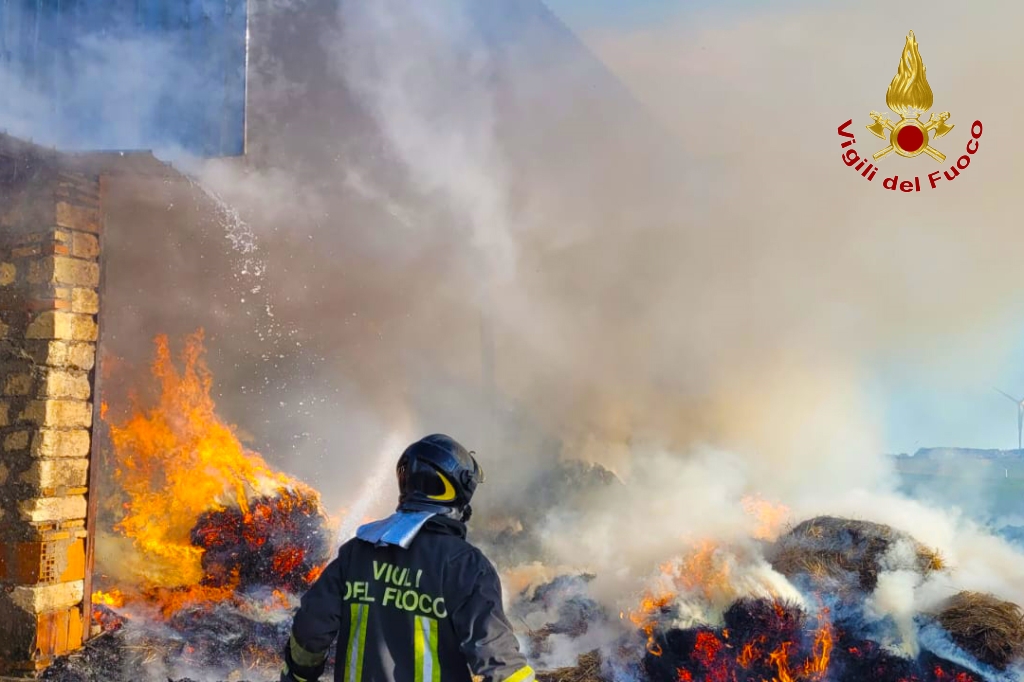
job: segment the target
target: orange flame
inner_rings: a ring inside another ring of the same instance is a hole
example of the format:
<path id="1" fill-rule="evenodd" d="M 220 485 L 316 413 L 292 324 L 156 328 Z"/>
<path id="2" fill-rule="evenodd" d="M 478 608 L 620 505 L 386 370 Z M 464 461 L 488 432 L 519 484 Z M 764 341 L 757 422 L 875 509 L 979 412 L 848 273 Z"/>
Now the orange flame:
<path id="1" fill-rule="evenodd" d="M 676 571 L 676 577 L 678 584 L 688 591 L 701 594 L 709 600 L 713 600 L 716 595 L 730 591 L 730 566 L 726 558 L 719 553 L 719 545 L 713 541 L 705 540 L 695 546 L 693 550 L 683 558 Z"/>
<path id="2" fill-rule="evenodd" d="M 92 603 L 105 606 L 112 608 L 119 608 L 123 606 L 125 602 L 125 597 L 118 589 L 112 589 L 106 592 L 102 591 L 95 591 L 92 596 Z"/>
<path id="3" fill-rule="evenodd" d="M 787 506 L 769 502 L 757 496 L 747 496 L 740 500 L 745 512 L 756 520 L 757 524 L 753 532 L 753 538 L 760 540 L 773 540 L 777 538 L 783 526 L 789 518 L 790 510 Z"/>
<path id="4" fill-rule="evenodd" d="M 656 656 L 662 656 L 662 649 L 655 640 L 654 631 L 657 625 L 657 614 L 675 598 L 675 594 L 670 592 L 664 592 L 656 596 L 650 593 L 646 594 L 642 599 L 638 610 L 630 613 L 629 618 L 632 623 L 644 631 L 647 638 L 647 651 Z"/>
<path id="5" fill-rule="evenodd" d="M 831 625 L 828 620 L 826 609 L 819 617 L 820 625 L 815 634 L 812 652 L 812 658 L 805 663 L 804 672 L 810 675 L 816 680 L 822 679 L 827 672 L 830 661 L 831 652 L 834 645 L 834 635 Z"/>
<path id="6" fill-rule="evenodd" d="M 760 660 L 761 652 L 757 646 L 759 644 L 763 644 L 765 640 L 764 635 L 755 642 L 748 642 L 743 646 L 736 662 L 743 668 L 749 668 L 755 661 Z"/>
<path id="7" fill-rule="evenodd" d="M 792 642 L 785 641 L 777 649 L 769 654 L 769 663 L 775 667 L 777 671 L 776 682 L 795 682 L 795 679 L 790 669 L 789 656 L 790 649 L 792 648 Z"/>
<path id="8" fill-rule="evenodd" d="M 248 514 L 250 499 L 285 489 L 302 490 L 318 500 L 316 493 L 299 482 L 273 469 L 256 453 L 245 449 L 231 428 L 218 417 L 211 394 L 212 378 L 204 360 L 202 329 L 187 338 L 181 357 L 183 367 L 179 373 L 172 360 L 166 335 L 155 338 L 155 357 L 150 369 L 161 390 L 154 404 L 145 408 L 133 400 L 133 412 L 125 421 L 109 424 L 116 466 L 115 478 L 127 496 L 123 518 L 114 528 L 131 540 L 147 567 L 143 582 L 152 588 L 188 586 L 190 590 L 174 598 L 167 596 L 171 604 L 189 603 L 193 598 L 226 599 L 225 587 L 207 589 L 197 587 L 204 577 L 201 562 L 203 550 L 191 544 L 190 533 L 200 515 L 233 504 Z"/>

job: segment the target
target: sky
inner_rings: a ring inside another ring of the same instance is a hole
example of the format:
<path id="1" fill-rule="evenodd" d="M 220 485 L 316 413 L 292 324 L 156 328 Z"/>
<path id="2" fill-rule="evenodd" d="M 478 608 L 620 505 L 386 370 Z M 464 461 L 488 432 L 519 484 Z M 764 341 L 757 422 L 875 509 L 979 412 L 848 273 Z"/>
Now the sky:
<path id="1" fill-rule="evenodd" d="M 921 330 L 925 340 L 916 347 L 888 348 L 863 359 L 864 390 L 876 407 L 884 435 L 882 439 L 887 452 L 913 452 L 921 447 L 948 446 L 1009 449 L 1017 447 L 1017 407 L 995 391 L 995 387 L 1024 398 L 1024 320 L 1007 306 L 1004 314 L 991 315 L 981 324 L 955 333 Z M 766 36 L 788 21 L 790 33 L 798 33 L 815 20 L 831 12 L 865 23 L 857 45 L 850 45 L 851 59 L 861 59 L 868 69 L 866 42 L 895 69 L 902 41 L 898 33 L 916 26 L 927 66 L 941 54 L 927 28 L 952 32 L 969 10 L 965 3 L 945 3 L 955 9 L 945 17 L 922 22 L 911 12 L 876 22 L 878 29 L 871 29 L 870 14 L 881 10 L 874 2 L 857 8 L 854 3 L 839 2 L 815 6 L 811 3 L 787 2 L 764 4 L 739 0 L 715 4 L 674 0 L 548 0 L 549 7 L 580 36 L 655 115 L 680 116 L 671 108 L 690 105 L 674 103 L 644 82 L 647 72 L 676 75 L 681 79 L 696 69 L 681 64 L 687 49 L 676 49 L 681 40 L 727 35 L 763 20 L 767 28 L 760 34 Z M 989 2 L 978 5 L 972 15 L 974 31 L 963 31 L 954 55 L 947 51 L 946 56 L 970 64 L 972 43 L 985 40 L 1006 11 L 1003 3 Z M 781 45 L 765 37 L 764 59 L 772 60 Z M 838 45 L 853 37 L 851 28 L 835 39 Z M 974 108 L 995 109 L 997 102 L 982 102 Z M 985 49 L 986 55 L 977 57 L 976 71 L 992 53 Z M 797 112 L 805 105 L 795 100 L 788 105 Z M 963 239 L 970 240 L 971 228 L 965 223 Z M 865 93 L 863 99 L 875 102 L 874 93 Z M 934 363 L 921 360 L 926 356 L 938 357 Z"/>

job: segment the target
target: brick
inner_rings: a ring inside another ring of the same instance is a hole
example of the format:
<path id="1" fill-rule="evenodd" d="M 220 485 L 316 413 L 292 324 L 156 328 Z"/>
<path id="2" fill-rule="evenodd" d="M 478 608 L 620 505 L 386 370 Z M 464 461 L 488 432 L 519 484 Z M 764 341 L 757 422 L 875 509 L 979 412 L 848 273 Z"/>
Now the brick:
<path id="1" fill-rule="evenodd" d="M 33 256 L 39 256 L 43 254 L 43 244 L 30 244 L 27 245 L 16 247 L 11 250 L 11 258 L 20 259 Z"/>
<path id="2" fill-rule="evenodd" d="M 26 344 L 25 349 L 35 364 L 56 367 L 75 369 L 88 371 L 93 368 L 95 360 L 95 346 L 90 343 L 72 343 L 56 340 L 51 341 L 33 340 Z"/>
<path id="3" fill-rule="evenodd" d="M 98 328 L 91 316 L 77 314 L 58 311 L 43 311 L 29 325 L 26 331 L 26 339 L 53 339 L 77 341 L 96 341 L 98 334 Z"/>
<path id="4" fill-rule="evenodd" d="M 85 373 L 55 369 L 50 369 L 45 372 L 40 388 L 41 397 L 62 398 L 68 398 L 76 400 L 88 400 L 91 395 L 91 385 Z"/>
<path id="5" fill-rule="evenodd" d="M 40 613 L 37 617 L 35 630 L 36 638 L 33 658 L 40 663 L 51 657 L 67 651 L 68 609 L 63 610 L 55 612 Z"/>
<path id="6" fill-rule="evenodd" d="M 59 577 L 60 582 L 65 583 L 84 579 L 86 566 L 85 555 L 85 543 L 81 540 L 75 540 L 66 550 L 64 567 L 64 571 Z"/>
<path id="7" fill-rule="evenodd" d="M 18 503 L 19 512 L 24 519 L 30 522 L 39 523 L 81 518 L 85 517 L 87 508 L 86 499 L 82 494 L 72 496 L 37 498 L 22 501 Z"/>
<path id="8" fill-rule="evenodd" d="M 3 394 L 9 396 L 20 396 L 29 394 L 33 382 L 31 374 L 27 373 L 20 373 L 8 376 L 3 384 Z"/>
<path id="9" fill-rule="evenodd" d="M 0 286 L 9 286 L 16 280 L 17 268 L 13 263 L 5 262 L 0 263 Z"/>
<path id="10" fill-rule="evenodd" d="M 46 526 L 43 528 L 36 528 L 38 536 L 42 541 L 50 542 L 65 541 L 72 538 L 72 533 L 66 530 L 54 530 L 53 527 L 63 525 L 63 523 L 56 524 L 52 523 L 38 524 Z"/>
<path id="11" fill-rule="evenodd" d="M 81 232 L 72 233 L 71 254 L 78 258 L 95 259 L 99 254 L 99 243 L 98 239 L 95 235 Z"/>
<path id="12" fill-rule="evenodd" d="M 31 312 L 35 312 L 45 310 L 51 310 L 72 311 L 72 306 L 71 301 L 54 298 L 36 298 L 27 300 L 24 305 L 25 309 Z"/>
<path id="13" fill-rule="evenodd" d="M 57 201 L 56 206 L 56 220 L 57 226 L 94 233 L 99 233 L 101 218 L 98 208 L 79 205 L 65 201 Z"/>
<path id="14" fill-rule="evenodd" d="M 81 647 L 82 643 L 82 619 L 81 610 L 78 606 L 59 611 L 38 614 L 34 625 L 35 641 L 31 649 L 34 653 L 33 658 L 36 665 L 45 668 L 52 658 L 64 655 Z M 4 678 L 0 678 L 0 682 L 3 682 Z"/>
<path id="15" fill-rule="evenodd" d="M 33 400 L 28 403 L 20 416 L 21 420 L 28 421 L 44 427 L 60 427 L 67 428 L 82 427 L 89 428 L 92 424 L 92 416 L 93 412 L 91 403 L 77 400 Z"/>
<path id="16" fill-rule="evenodd" d="M 31 454 L 38 458 L 82 458 L 88 456 L 90 449 L 90 438 L 88 430 L 83 429 L 63 430 L 47 429 L 43 428 L 35 432 L 31 445 Z"/>
<path id="17" fill-rule="evenodd" d="M 19 477 L 19 481 L 30 485 L 39 490 L 54 490 L 64 488 L 86 487 L 88 476 L 89 459 L 82 458 L 80 459 L 61 459 L 57 460 L 49 459 L 37 460 Z"/>
<path id="18" fill-rule="evenodd" d="M 67 583 L 85 579 L 85 544 L 81 538 L 73 538 L 69 535 L 66 539 L 0 544 L 0 562 L 5 567 L 1 578 L 9 583 L 25 585 Z"/>
<path id="19" fill-rule="evenodd" d="M 6 401 L 0 401 L 0 429 L 9 425 L 11 421 L 10 412 L 10 403 Z"/>
<path id="20" fill-rule="evenodd" d="M 69 345 L 65 342 L 59 341 L 31 340 L 26 343 L 24 347 L 27 354 L 35 365 L 60 366 L 62 367 L 67 365 L 67 353 Z"/>
<path id="21" fill-rule="evenodd" d="M 15 586 L 11 593 L 11 599 L 13 603 L 23 610 L 30 613 L 41 613 L 66 609 L 81 604 L 84 593 L 84 581 L 80 580 L 72 582 L 50 585 L 28 586 Z"/>
<path id="22" fill-rule="evenodd" d="M 99 266 L 97 262 L 58 255 L 52 255 L 32 261 L 29 265 L 27 280 L 30 284 L 58 284 L 88 287 L 97 287 L 99 283 Z"/>
<path id="23" fill-rule="evenodd" d="M 94 290 L 82 288 L 73 288 L 71 298 L 71 310 L 76 313 L 88 314 L 92 315 L 98 313 L 99 309 L 99 300 L 98 293 Z"/>
<path id="24" fill-rule="evenodd" d="M 66 582 L 83 579 L 85 573 L 79 569 L 84 563 L 84 544 L 77 539 L 69 536 L 64 539 L 9 543 L 0 543 L 0 561 L 4 566 L 2 579 L 9 583 L 27 585 Z"/>
<path id="25" fill-rule="evenodd" d="M 90 343 L 79 343 L 75 344 L 71 344 L 68 348 L 66 364 L 70 367 L 87 371 L 92 369 L 95 363 L 95 346 Z"/>
<path id="26" fill-rule="evenodd" d="M 68 641 L 68 651 L 75 650 L 82 646 L 84 639 L 84 626 L 81 609 L 76 608 L 69 610 Z"/>
<path id="27" fill-rule="evenodd" d="M 0 486 L 4 485 L 7 481 L 10 473 L 8 469 L 4 464 L 0 463 Z M 0 580 L 2 580 L 2 575 L 0 575 Z"/>
<path id="28" fill-rule="evenodd" d="M 8 434 L 3 441 L 3 449 L 7 452 L 16 452 L 24 449 L 29 446 L 30 435 L 28 430 L 20 430 Z"/>
<path id="29" fill-rule="evenodd" d="M 90 205 L 98 205 L 99 180 L 97 176 L 85 174 L 68 170 L 59 170 L 58 175 L 58 182 L 56 192 L 57 197 L 67 197 L 76 195 L 82 198 L 81 204 Z"/>

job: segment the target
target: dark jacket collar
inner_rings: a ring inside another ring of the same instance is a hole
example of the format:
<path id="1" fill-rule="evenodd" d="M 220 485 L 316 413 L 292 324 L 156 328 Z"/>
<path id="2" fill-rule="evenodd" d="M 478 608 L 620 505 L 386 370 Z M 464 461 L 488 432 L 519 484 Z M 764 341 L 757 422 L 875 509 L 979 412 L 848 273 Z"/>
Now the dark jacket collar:
<path id="1" fill-rule="evenodd" d="M 466 526 L 463 522 L 444 516 L 432 516 L 423 526 L 423 532 L 429 532 L 446 535 L 453 535 L 464 539 L 467 534 L 467 530 Z"/>

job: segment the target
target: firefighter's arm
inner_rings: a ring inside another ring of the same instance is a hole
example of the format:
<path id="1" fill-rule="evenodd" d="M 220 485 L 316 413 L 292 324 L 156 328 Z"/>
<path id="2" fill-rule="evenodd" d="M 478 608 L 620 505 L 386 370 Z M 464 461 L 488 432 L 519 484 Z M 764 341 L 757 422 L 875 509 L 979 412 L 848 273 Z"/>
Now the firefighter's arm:
<path id="1" fill-rule="evenodd" d="M 316 682 L 324 671 L 328 651 L 340 628 L 343 590 L 342 560 L 340 555 L 327 566 L 319 578 L 301 600 L 301 605 L 295 616 L 289 641 L 285 648 L 284 657 L 285 666 L 282 672 L 281 682 Z"/>
<path id="2" fill-rule="evenodd" d="M 473 552 L 469 552 L 453 561 L 446 572 L 445 594 L 447 603 L 453 606 L 449 613 L 472 674 L 483 678 L 484 682 L 534 682 L 534 672 L 521 652 L 512 627 L 503 611 L 500 579 L 495 569 L 485 557 Z"/>

